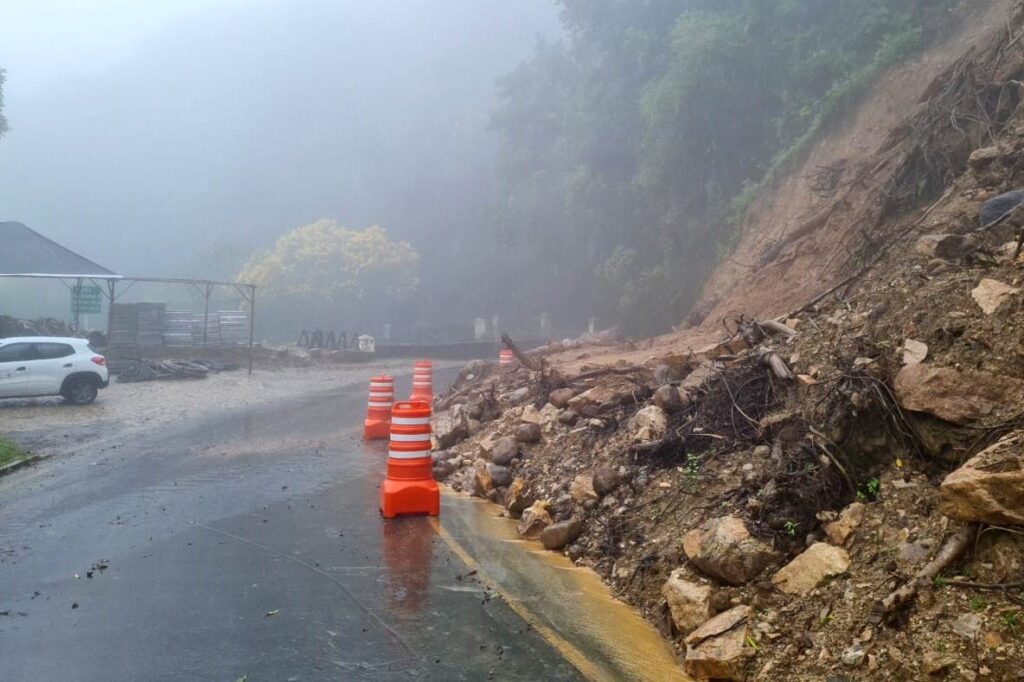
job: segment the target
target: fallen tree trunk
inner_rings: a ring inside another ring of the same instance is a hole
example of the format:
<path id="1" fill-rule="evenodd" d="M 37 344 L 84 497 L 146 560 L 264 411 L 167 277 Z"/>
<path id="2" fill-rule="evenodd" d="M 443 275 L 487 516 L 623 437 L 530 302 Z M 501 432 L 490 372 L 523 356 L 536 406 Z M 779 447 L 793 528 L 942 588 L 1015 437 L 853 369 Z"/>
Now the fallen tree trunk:
<path id="1" fill-rule="evenodd" d="M 533 359 L 528 357 L 512 340 L 508 334 L 502 334 L 501 339 L 506 348 L 510 350 L 524 367 L 532 371 L 540 371 L 541 367 Z"/>
<path id="2" fill-rule="evenodd" d="M 873 613 L 878 622 L 892 620 L 904 606 L 916 596 L 921 586 L 926 585 L 957 560 L 966 552 L 978 528 L 977 524 L 966 524 L 946 540 L 934 558 L 917 573 L 912 580 L 894 591 L 875 605 Z"/>

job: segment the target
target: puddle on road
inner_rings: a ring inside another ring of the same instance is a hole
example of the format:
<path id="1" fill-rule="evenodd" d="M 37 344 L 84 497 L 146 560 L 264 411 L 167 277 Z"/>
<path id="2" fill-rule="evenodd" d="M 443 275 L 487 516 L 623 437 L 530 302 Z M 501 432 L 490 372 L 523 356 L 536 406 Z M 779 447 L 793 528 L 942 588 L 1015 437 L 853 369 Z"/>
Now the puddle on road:
<path id="1" fill-rule="evenodd" d="M 630 607 L 613 597 L 597 575 L 589 569 L 576 567 L 562 554 L 544 550 L 540 544 L 520 540 L 515 532 L 515 522 L 497 516 L 496 506 L 483 501 L 445 492 L 440 525 L 480 567 L 484 584 L 488 584 L 514 603 L 513 608 L 527 610 L 534 619 L 551 631 L 557 641 L 551 643 L 571 660 L 586 659 L 582 671 L 588 678 L 613 680 L 626 679 L 659 681 L 688 680 L 669 645 L 652 626 Z"/>

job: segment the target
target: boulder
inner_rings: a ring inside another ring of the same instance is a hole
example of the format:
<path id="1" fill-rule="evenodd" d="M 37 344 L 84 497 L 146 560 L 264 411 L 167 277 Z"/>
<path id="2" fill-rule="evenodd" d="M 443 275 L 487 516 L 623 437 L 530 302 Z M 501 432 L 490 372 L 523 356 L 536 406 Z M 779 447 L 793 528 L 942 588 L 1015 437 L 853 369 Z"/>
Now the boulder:
<path id="1" fill-rule="evenodd" d="M 984 278 L 979 283 L 971 292 L 972 297 L 986 315 L 990 315 L 994 313 L 1011 297 L 1019 293 L 1020 289 L 994 279 Z"/>
<path id="2" fill-rule="evenodd" d="M 516 477 L 509 486 L 505 498 L 505 507 L 512 519 L 519 519 L 523 513 L 533 502 L 527 493 L 524 479 Z"/>
<path id="3" fill-rule="evenodd" d="M 688 558 L 703 572 L 732 585 L 742 585 L 748 583 L 769 565 L 781 559 L 781 555 L 775 552 L 766 544 L 752 537 L 743 522 L 735 517 L 727 516 L 709 520 L 698 528 L 690 531 L 684 536 L 683 547 Z"/>
<path id="4" fill-rule="evenodd" d="M 541 438 L 541 429 L 538 423 L 527 422 L 520 425 L 517 429 L 515 434 L 515 438 L 518 442 L 530 444 L 539 442 Z"/>
<path id="5" fill-rule="evenodd" d="M 438 431 L 437 444 L 439 449 L 448 449 L 469 437 L 469 416 L 465 405 L 455 405 L 451 410 L 445 422 Z"/>
<path id="6" fill-rule="evenodd" d="M 549 525 L 542 530 L 540 534 L 540 539 L 545 548 L 551 550 L 560 550 L 577 539 L 582 532 L 583 528 L 583 520 L 577 517 L 568 520 L 555 523 Z"/>
<path id="7" fill-rule="evenodd" d="M 682 406 L 682 402 L 678 388 L 671 385 L 663 385 L 656 390 L 653 397 L 654 404 L 666 412 L 672 412 L 677 410 Z"/>
<path id="8" fill-rule="evenodd" d="M 822 527 L 829 541 L 833 544 L 839 546 L 844 545 L 854 530 L 863 520 L 866 508 L 863 503 L 855 502 L 843 509 L 836 519 L 825 523 Z"/>
<path id="9" fill-rule="evenodd" d="M 1024 189 L 1018 189 L 1003 193 L 986 201 L 981 208 L 979 216 L 979 223 L 981 227 L 988 226 L 1003 215 L 1024 201 Z"/>
<path id="10" fill-rule="evenodd" d="M 686 639 L 686 655 L 684 665 L 686 672 L 699 680 L 738 680 L 745 679 L 744 668 L 749 657 L 753 656 L 754 652 L 747 643 L 750 637 L 749 624 L 749 607 L 741 605 L 717 615 L 691 633 Z"/>
<path id="11" fill-rule="evenodd" d="M 919 254 L 928 258 L 938 258 L 950 260 L 958 259 L 973 253 L 977 247 L 977 241 L 973 236 L 957 234 L 928 234 L 919 238 L 915 244 L 915 251 Z"/>
<path id="12" fill-rule="evenodd" d="M 657 441 L 663 437 L 667 428 L 667 418 L 664 410 L 656 405 L 652 405 L 639 410 L 630 421 L 630 428 L 632 432 L 632 441 L 639 443 Z"/>
<path id="13" fill-rule="evenodd" d="M 839 547 L 820 542 L 813 545 L 772 576 L 772 581 L 778 589 L 787 594 L 798 596 L 805 596 L 828 577 L 844 574 L 849 568 L 850 560 L 846 551 Z"/>
<path id="14" fill-rule="evenodd" d="M 569 492 L 573 501 L 577 504 L 581 505 L 590 500 L 597 500 L 598 496 L 594 488 L 593 481 L 593 477 L 588 475 L 578 475 L 571 484 Z"/>
<path id="15" fill-rule="evenodd" d="M 977 170 L 985 167 L 991 164 L 1003 155 L 1002 150 L 996 146 L 991 146 L 980 148 L 973 151 L 968 158 L 968 164 L 972 169 Z"/>
<path id="16" fill-rule="evenodd" d="M 617 469 L 610 467 L 599 467 L 594 473 L 592 479 L 592 489 L 598 497 L 603 497 L 614 491 L 620 485 L 622 478 Z"/>
<path id="17" fill-rule="evenodd" d="M 941 497 L 939 509 L 946 516 L 968 522 L 981 522 L 996 525 L 1024 525 L 1024 431 L 1015 431 L 994 443 L 947 476 L 940 486 Z"/>
<path id="18" fill-rule="evenodd" d="M 513 480 L 513 476 L 511 470 L 506 467 L 495 464 L 490 464 L 487 468 L 488 475 L 490 476 L 491 482 L 494 487 L 499 487 L 506 488 L 512 484 Z"/>
<path id="19" fill-rule="evenodd" d="M 675 569 L 661 588 L 661 593 L 668 605 L 672 621 L 677 631 L 685 636 L 692 632 L 712 617 L 711 599 L 713 595 L 711 586 L 688 581 L 683 578 L 683 569 Z"/>
<path id="20" fill-rule="evenodd" d="M 962 425 L 985 418 L 1008 419 L 1024 411 L 1024 382 L 1009 375 L 997 375 L 982 371 L 959 371 L 952 368 L 936 367 L 928 362 L 903 367 L 897 375 L 894 387 L 896 397 L 901 407 L 908 410 L 927 413 L 951 423 Z"/>
<path id="21" fill-rule="evenodd" d="M 570 401 L 576 394 L 576 390 L 569 388 L 560 388 L 554 390 L 549 394 L 548 399 L 551 404 L 558 408 L 564 408 L 568 406 Z"/>
<path id="22" fill-rule="evenodd" d="M 634 402 L 633 397 L 636 387 L 630 382 L 622 378 L 615 379 L 613 378 L 590 389 L 572 398 L 567 404 L 568 408 L 578 415 L 582 415 L 588 406 L 599 407 L 620 405 L 626 402 Z"/>
<path id="23" fill-rule="evenodd" d="M 490 459 L 495 464 L 502 466 L 508 466 L 512 460 L 518 453 L 518 446 L 515 439 L 509 436 L 505 436 L 498 439 L 493 448 Z"/>
<path id="24" fill-rule="evenodd" d="M 545 501 L 537 501 L 523 511 L 518 525 L 516 529 L 519 535 L 527 539 L 538 539 L 543 529 L 552 524 L 552 519 L 548 511 L 548 503 Z"/>
<path id="25" fill-rule="evenodd" d="M 482 463 L 478 463 L 473 472 L 472 487 L 472 495 L 483 498 L 487 498 L 488 493 L 495 487 L 489 473 L 487 467 L 482 465 Z"/>

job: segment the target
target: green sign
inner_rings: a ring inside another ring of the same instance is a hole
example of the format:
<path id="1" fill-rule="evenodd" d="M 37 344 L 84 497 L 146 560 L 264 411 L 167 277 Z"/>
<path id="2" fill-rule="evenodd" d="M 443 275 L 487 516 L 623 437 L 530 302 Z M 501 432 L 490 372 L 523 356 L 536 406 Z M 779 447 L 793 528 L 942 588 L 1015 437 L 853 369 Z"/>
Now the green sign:
<path id="1" fill-rule="evenodd" d="M 102 292 L 100 287 L 95 286 L 72 287 L 71 308 L 72 316 L 76 313 L 83 314 L 100 313 L 102 304 Z"/>

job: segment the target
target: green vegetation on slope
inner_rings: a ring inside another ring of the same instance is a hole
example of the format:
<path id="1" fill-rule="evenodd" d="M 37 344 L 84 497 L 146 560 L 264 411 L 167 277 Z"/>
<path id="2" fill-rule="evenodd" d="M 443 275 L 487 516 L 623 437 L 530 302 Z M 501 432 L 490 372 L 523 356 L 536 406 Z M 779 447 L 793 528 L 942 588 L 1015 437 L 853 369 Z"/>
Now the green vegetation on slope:
<path id="1" fill-rule="evenodd" d="M 886 69 L 928 42 L 934 32 L 952 23 L 947 17 L 954 0 L 780 0 L 559 0 L 569 37 L 567 45 L 539 44 L 534 57 L 501 80 L 493 125 L 503 140 L 499 237 L 512 257 L 538 274 L 524 285 L 533 289 L 520 300 L 542 302 L 548 310 L 622 320 L 631 332 L 659 332 L 684 315 L 757 190 L 800 153 Z"/>

